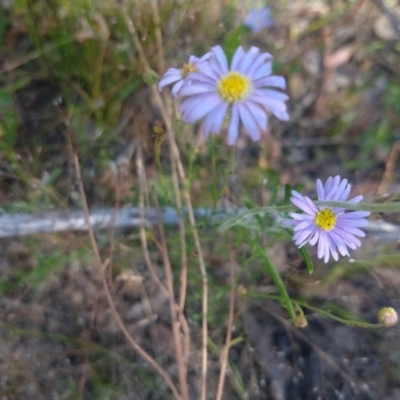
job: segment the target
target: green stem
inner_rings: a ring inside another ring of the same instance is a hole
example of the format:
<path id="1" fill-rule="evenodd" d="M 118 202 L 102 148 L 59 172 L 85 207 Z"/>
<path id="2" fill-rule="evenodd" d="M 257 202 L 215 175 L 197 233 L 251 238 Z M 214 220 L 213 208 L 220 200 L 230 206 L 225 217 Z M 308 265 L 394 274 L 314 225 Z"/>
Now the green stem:
<path id="1" fill-rule="evenodd" d="M 210 148 L 211 153 L 212 173 L 212 191 L 213 207 L 215 210 L 218 199 L 218 192 L 217 183 L 218 185 L 217 176 L 216 155 L 216 151 L 215 148 L 216 148 L 214 140 L 215 140 L 213 136 L 212 135 L 212 140 Z"/>
<path id="2" fill-rule="evenodd" d="M 316 201 L 315 203 L 319 206 L 343 208 L 347 210 L 361 210 L 373 212 L 380 212 L 395 213 L 400 212 L 400 202 L 382 203 L 353 203 L 345 202 L 327 201 L 329 202 Z"/>
<path id="3" fill-rule="evenodd" d="M 155 145 L 155 158 L 158 171 L 160 176 L 161 186 L 164 188 L 166 188 L 165 180 L 162 167 L 160 156 L 161 142 L 156 140 Z"/>
<path id="4" fill-rule="evenodd" d="M 358 326 L 364 328 L 377 328 L 382 327 L 382 323 L 369 323 L 357 320 L 351 320 L 342 318 L 335 315 L 330 312 L 310 305 L 305 301 L 300 300 L 290 299 L 291 303 L 297 305 L 295 306 L 306 308 L 318 314 L 327 318 L 330 318 L 341 323 L 351 326 Z M 281 300 L 281 295 L 267 294 L 262 294 L 254 293 L 256 294 L 247 293 L 243 296 L 254 298 L 266 298 L 270 299 Z"/>
<path id="5" fill-rule="evenodd" d="M 230 150 L 229 166 L 228 169 L 227 173 L 228 175 L 233 174 L 234 170 L 234 164 L 235 152 L 235 148 L 233 145 Z"/>
<path id="6" fill-rule="evenodd" d="M 278 298 L 282 305 L 286 307 L 288 313 L 293 323 L 295 323 L 296 319 L 296 313 L 293 306 L 291 298 L 289 296 L 285 286 L 278 271 L 266 253 L 266 252 L 260 249 L 257 249 L 255 254 L 263 261 L 271 278 L 279 293 L 280 294 Z"/>

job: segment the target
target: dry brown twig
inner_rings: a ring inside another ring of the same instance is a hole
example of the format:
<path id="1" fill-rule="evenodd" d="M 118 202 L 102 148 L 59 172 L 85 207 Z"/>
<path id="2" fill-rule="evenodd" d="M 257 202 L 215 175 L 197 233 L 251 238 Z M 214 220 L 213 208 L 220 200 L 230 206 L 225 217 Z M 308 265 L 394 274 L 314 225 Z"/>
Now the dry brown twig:
<path id="1" fill-rule="evenodd" d="M 163 258 L 164 268 L 168 286 L 171 320 L 175 345 L 176 358 L 182 398 L 189 400 L 189 395 L 187 381 L 187 367 L 188 355 L 185 351 L 184 344 L 180 337 L 180 317 L 183 316 L 182 310 L 177 307 L 174 301 L 174 295 L 173 276 L 171 264 L 169 259 L 167 245 L 161 218 L 159 218 L 159 227 L 158 225 L 161 241 L 158 246 Z"/>
<path id="2" fill-rule="evenodd" d="M 113 317 L 121 331 L 129 343 L 133 348 L 148 364 L 152 366 L 155 370 L 165 381 L 177 400 L 182 400 L 182 399 L 175 385 L 162 367 L 140 346 L 130 334 L 117 310 L 109 289 L 106 276 L 104 272 L 104 268 L 93 230 L 90 224 L 89 217 L 89 210 L 84 189 L 83 184 L 79 160 L 76 152 L 73 148 L 72 155 L 79 191 L 83 207 L 89 227 L 89 236 L 95 259 L 95 264 L 100 275 L 104 291 Z"/>
<path id="3" fill-rule="evenodd" d="M 197 253 L 202 280 L 202 357 L 201 380 L 201 400 L 205 400 L 207 392 L 206 388 L 207 376 L 208 348 L 207 350 L 208 332 L 207 320 L 208 308 L 208 283 L 204 259 L 193 210 L 189 191 L 186 186 L 187 181 L 186 176 L 176 141 L 171 118 L 171 114 L 167 109 L 163 100 L 156 86 L 152 84 L 151 88 L 153 96 L 161 113 L 166 128 L 172 165 L 172 177 L 176 202 L 178 211 L 182 210 L 181 197 L 182 195 L 185 202 Z M 137 52 L 145 72 L 151 71 L 147 58 L 144 52 L 142 44 L 138 37 L 134 22 L 130 17 L 129 10 L 124 2 L 123 14 L 129 31 L 131 35 Z M 183 220 L 181 227 L 183 230 Z"/>
<path id="4" fill-rule="evenodd" d="M 181 390 L 182 399 L 189 400 L 187 381 L 187 362 L 190 345 L 190 335 L 187 323 L 182 311 L 179 306 L 175 303 L 174 298 L 173 277 L 171 265 L 169 260 L 161 218 L 159 218 L 159 229 L 163 243 L 159 243 L 155 238 L 153 239 L 162 255 L 167 283 L 167 287 L 161 282 L 154 270 L 150 257 L 147 245 L 147 241 L 144 223 L 140 228 L 140 234 L 143 252 L 146 264 L 150 272 L 153 279 L 167 298 L 169 299 L 171 319 L 175 347 L 175 351 L 178 374 Z M 140 184 L 139 205 L 142 217 L 144 222 L 144 196 L 148 201 L 148 191 L 141 148 L 139 146 L 136 153 L 136 161 Z M 185 337 L 181 340 L 180 330 L 181 326 Z"/>
<path id="5" fill-rule="evenodd" d="M 399 158 L 400 150 L 400 141 L 396 141 L 393 145 L 385 165 L 385 170 L 380 183 L 375 194 L 379 195 L 383 195 L 388 192 L 391 181 L 393 181 L 395 176 L 395 171 L 397 159 Z"/>
<path id="6" fill-rule="evenodd" d="M 232 330 L 234 318 L 235 296 L 235 279 L 234 262 L 234 258 L 232 249 L 230 249 L 230 282 L 231 286 L 230 291 L 229 310 L 226 337 L 224 349 L 222 351 L 220 357 L 220 372 L 216 400 L 220 400 L 222 399 L 224 383 L 225 379 L 229 351 L 231 344 Z"/>
<path id="7" fill-rule="evenodd" d="M 163 73 L 165 69 L 164 56 L 163 44 L 161 27 L 160 16 L 158 8 L 157 0 L 151 0 L 150 3 L 151 3 L 153 19 L 155 26 L 155 33 L 157 49 L 157 53 L 158 73 Z"/>
<path id="8" fill-rule="evenodd" d="M 181 248 L 181 266 L 180 279 L 179 302 L 179 308 L 178 312 L 182 314 L 183 312 L 186 299 L 187 281 L 187 260 L 186 240 L 185 225 L 183 219 L 179 217 L 180 244 Z M 155 29 L 157 52 L 158 73 L 163 73 L 165 69 L 164 54 L 161 26 L 160 15 L 157 0 L 151 0 L 152 12 Z M 173 168 L 173 180 L 176 198 L 179 213 L 182 209 L 182 205 L 180 197 L 179 184 L 176 168 Z M 180 314 L 179 319 L 183 316 L 181 315 Z M 190 337 L 186 339 L 190 341 Z"/>

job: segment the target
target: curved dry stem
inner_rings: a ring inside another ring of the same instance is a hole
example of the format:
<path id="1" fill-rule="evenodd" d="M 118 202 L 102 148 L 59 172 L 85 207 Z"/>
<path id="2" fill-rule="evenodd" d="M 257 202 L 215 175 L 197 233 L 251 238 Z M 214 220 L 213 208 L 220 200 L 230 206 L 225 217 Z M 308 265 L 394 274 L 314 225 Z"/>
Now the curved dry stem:
<path id="1" fill-rule="evenodd" d="M 140 229 L 140 233 L 143 251 L 148 268 L 151 272 L 152 276 L 164 294 L 169 300 L 170 308 L 171 322 L 175 345 L 175 353 L 177 366 L 182 398 L 185 400 L 189 399 L 187 384 L 187 356 L 189 350 L 186 345 L 183 346 L 180 336 L 180 324 L 184 318 L 181 310 L 174 300 L 173 276 L 171 266 L 168 255 L 161 217 L 158 218 L 158 225 L 162 240 L 162 244 L 159 244 L 154 237 L 154 240 L 162 255 L 167 283 L 167 289 L 156 274 L 152 265 L 148 250 L 146 236 L 143 223 Z M 144 193 L 148 202 L 148 191 L 141 150 L 139 146 L 137 150 L 136 164 L 140 182 L 140 188 L 139 203 L 141 215 L 144 221 L 143 213 L 144 207 Z M 186 328 L 188 324 L 182 324 Z M 186 335 L 189 336 L 188 330 Z"/>
<path id="2" fill-rule="evenodd" d="M 235 292 L 235 284 L 234 261 L 233 252 L 230 248 L 230 283 L 231 285 L 230 292 L 229 313 L 228 318 L 226 338 L 225 345 L 220 357 L 220 363 L 221 365 L 219 378 L 216 400 L 221 400 L 223 394 L 223 390 L 226 373 L 227 363 L 229 351 L 231 344 L 232 331 L 234 316 Z"/>
<path id="3" fill-rule="evenodd" d="M 141 222 L 139 230 L 140 237 L 142 250 L 146 265 L 150 273 L 151 277 L 156 284 L 166 297 L 170 296 L 169 295 L 168 290 L 165 286 L 161 281 L 155 271 L 153 267 L 148 249 L 147 238 L 146 236 L 144 212 L 144 195 L 147 191 L 147 185 L 145 179 L 143 164 L 141 157 L 141 151 L 138 147 L 136 154 L 136 163 L 137 171 L 139 178 L 140 187 L 139 196 L 139 208 L 140 218 Z"/>
<path id="4" fill-rule="evenodd" d="M 153 96 L 162 115 L 166 128 L 168 139 L 172 164 L 173 177 L 175 196 L 178 208 L 178 210 L 181 210 L 180 200 L 181 190 L 186 204 L 190 225 L 192 232 L 198 257 L 199 265 L 202 278 L 202 349 L 201 400 L 205 400 L 207 392 L 206 388 L 208 351 L 207 349 L 208 333 L 207 319 L 208 309 L 208 284 L 206 270 L 199 235 L 198 233 L 189 191 L 185 186 L 187 182 L 185 172 L 181 161 L 178 147 L 176 143 L 175 136 L 170 115 L 166 108 L 163 100 L 156 86 L 152 84 L 151 88 Z M 141 62 L 146 72 L 150 70 L 150 66 L 142 46 L 141 42 L 138 38 L 134 22 L 129 16 L 129 13 L 125 2 L 123 15 L 130 32 Z M 180 188 L 174 173 L 176 167 L 182 186 Z"/>
<path id="5" fill-rule="evenodd" d="M 110 249 L 109 256 L 110 262 L 108 266 L 108 284 L 111 285 L 112 283 L 113 258 L 115 246 L 115 236 L 116 222 L 118 211 L 120 207 L 121 195 L 121 185 L 123 178 L 120 167 L 117 170 L 115 188 L 115 195 L 116 197 L 113 211 L 111 227 L 109 241 L 110 239 Z"/>
<path id="6" fill-rule="evenodd" d="M 201 387 L 201 400 L 206 400 L 207 360 L 208 359 L 207 352 L 208 330 L 207 322 L 208 308 L 208 283 L 204 259 L 199 235 L 197 229 L 189 191 L 185 186 L 186 181 L 186 175 L 180 158 L 180 154 L 177 146 L 171 120 L 166 110 L 162 99 L 157 89 L 153 86 L 153 94 L 161 111 L 167 130 L 170 146 L 172 159 L 176 166 L 179 174 L 180 180 L 183 183 L 182 188 L 183 196 L 185 201 L 188 215 L 197 253 L 202 280 L 202 364 Z"/>
<path id="7" fill-rule="evenodd" d="M 151 0 L 151 4 L 153 15 L 153 19 L 155 26 L 155 33 L 157 49 L 158 72 L 161 73 L 165 70 L 164 59 L 163 43 L 162 36 L 160 16 L 158 7 L 157 0 Z"/>
<path id="8" fill-rule="evenodd" d="M 182 399 L 175 385 L 162 367 L 140 346 L 130 334 L 117 310 L 111 295 L 103 269 L 103 267 L 99 251 L 93 230 L 90 224 L 89 215 L 89 211 L 85 194 L 83 184 L 79 160 L 76 152 L 73 150 L 73 161 L 80 194 L 87 221 L 89 228 L 89 235 L 95 259 L 96 265 L 99 271 L 106 296 L 109 305 L 113 316 L 118 326 L 134 350 L 138 352 L 140 356 L 154 368 L 159 375 L 163 378 L 177 400 L 182 400 Z"/>
<path id="9" fill-rule="evenodd" d="M 184 351 L 180 337 L 180 326 L 179 322 L 180 314 L 180 308 L 177 309 L 174 299 L 173 276 L 171 264 L 169 259 L 166 241 L 163 226 L 161 222 L 161 218 L 159 218 L 159 229 L 161 240 L 160 246 L 158 246 L 163 258 L 163 262 L 166 276 L 169 294 L 170 311 L 175 345 L 176 359 L 181 390 L 181 394 L 184 400 L 189 400 L 189 396 L 187 382 L 187 358 L 182 356 Z"/>

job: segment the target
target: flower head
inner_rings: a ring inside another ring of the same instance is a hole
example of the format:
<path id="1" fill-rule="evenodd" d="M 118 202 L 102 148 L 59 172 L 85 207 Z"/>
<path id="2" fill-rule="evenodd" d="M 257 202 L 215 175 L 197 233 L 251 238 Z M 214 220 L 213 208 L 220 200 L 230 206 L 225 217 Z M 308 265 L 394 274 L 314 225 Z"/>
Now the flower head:
<path id="1" fill-rule="evenodd" d="M 285 220 L 283 224 L 294 226 L 294 234 L 293 239 L 298 247 L 302 247 L 304 244 L 308 243 L 313 246 L 318 242 L 318 258 L 324 258 L 325 263 L 329 261 L 330 255 L 337 261 L 340 254 L 344 256 L 349 256 L 348 248 L 355 249 L 362 244 L 356 236 L 364 237 L 365 233 L 358 228 L 366 226 L 369 222 L 364 218 L 371 214 L 367 211 L 353 211 L 347 212 L 342 208 L 333 208 L 317 206 L 309 197 L 303 196 L 296 191 L 292 191 L 292 195 L 291 202 L 305 213 L 290 213 L 291 220 Z M 339 175 L 333 178 L 329 177 L 324 186 L 320 179 L 317 180 L 317 188 L 318 200 L 323 201 L 338 201 L 352 203 L 358 203 L 362 200 L 363 196 L 357 196 L 347 201 L 351 188 L 347 179 L 341 179 Z"/>
<path id="2" fill-rule="evenodd" d="M 176 68 L 169 68 L 163 76 L 158 85 L 159 91 L 162 91 L 163 87 L 172 83 L 176 83 L 172 89 L 171 92 L 174 97 L 177 97 L 179 91 L 184 84 L 185 80 L 190 81 L 189 77 L 191 73 L 198 71 L 198 66 L 209 58 L 210 53 L 208 53 L 201 58 L 191 55 L 189 58 L 188 62 L 185 64 L 180 69 Z"/>
<path id="3" fill-rule="evenodd" d="M 386 327 L 390 327 L 396 325 L 396 324 L 398 320 L 398 316 L 395 310 L 391 307 L 385 307 L 381 309 L 380 309 L 377 316 L 379 321 L 382 325 Z"/>
<path id="4" fill-rule="evenodd" d="M 185 82 L 179 92 L 179 96 L 183 99 L 179 107 L 184 122 L 193 123 L 203 118 L 203 131 L 206 139 L 211 132 L 217 134 L 221 131 L 224 119 L 228 111 L 230 111 L 230 120 L 228 128 L 228 145 L 235 145 L 239 132 L 240 121 L 249 135 L 255 141 L 259 141 L 262 133 L 267 131 L 268 125 L 268 119 L 267 112 L 271 112 L 278 118 L 284 121 L 289 119 L 285 102 L 290 97 L 286 94 L 271 88 L 286 89 L 286 83 L 283 77 L 271 75 L 271 67 L 272 56 L 267 53 L 261 53 L 257 47 L 252 47 L 246 53 L 241 46 L 236 50 L 229 68 L 227 59 L 221 47 L 216 45 L 212 50 L 208 61 L 198 66 L 198 71 L 190 74 L 190 82 Z"/>
<path id="5" fill-rule="evenodd" d="M 269 7 L 265 7 L 261 9 L 252 9 L 246 18 L 243 23 L 246 26 L 251 29 L 251 32 L 258 33 L 265 29 L 274 26 L 274 21 L 271 16 L 271 10 Z"/>

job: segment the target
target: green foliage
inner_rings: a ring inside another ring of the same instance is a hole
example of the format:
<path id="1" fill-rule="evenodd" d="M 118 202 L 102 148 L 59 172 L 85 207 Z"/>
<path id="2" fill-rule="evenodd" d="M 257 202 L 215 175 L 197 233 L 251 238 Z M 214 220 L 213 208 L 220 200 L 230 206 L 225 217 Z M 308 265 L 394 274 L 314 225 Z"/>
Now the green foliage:
<path id="1" fill-rule="evenodd" d="M 18 121 L 16 112 L 13 106 L 13 100 L 12 96 L 8 90 L 0 90 L 0 150 L 4 151 L 8 156 L 12 155 L 13 150 L 16 143 L 17 138 L 17 134 Z"/>
<path id="2" fill-rule="evenodd" d="M 27 271 L 26 269 L 22 268 L 20 269 L 16 267 L 14 269 L 12 278 L 4 277 L 0 277 L 0 295 L 10 290 L 25 287 L 31 290 L 35 291 L 45 284 L 50 274 L 65 267 L 69 263 L 73 262 L 75 260 L 82 260 L 87 253 L 84 249 L 79 249 L 67 254 L 61 251 L 50 254 L 44 254 L 41 250 L 37 249 L 32 255 L 35 260 L 35 263 L 33 267 Z M 34 248 L 34 243 L 30 244 Z M 39 242 L 37 240 L 32 242 Z"/>
<path id="3" fill-rule="evenodd" d="M 242 44 L 242 39 L 243 35 L 247 32 L 247 28 L 243 26 L 238 26 L 237 28 L 227 32 L 227 33 L 224 37 L 223 46 L 222 46 L 224 50 L 228 60 L 228 62 L 230 62 L 236 49 Z"/>

